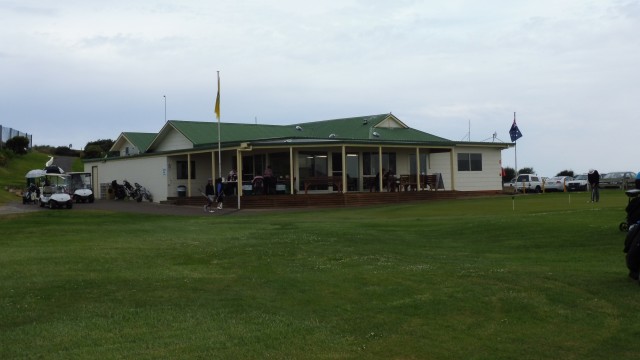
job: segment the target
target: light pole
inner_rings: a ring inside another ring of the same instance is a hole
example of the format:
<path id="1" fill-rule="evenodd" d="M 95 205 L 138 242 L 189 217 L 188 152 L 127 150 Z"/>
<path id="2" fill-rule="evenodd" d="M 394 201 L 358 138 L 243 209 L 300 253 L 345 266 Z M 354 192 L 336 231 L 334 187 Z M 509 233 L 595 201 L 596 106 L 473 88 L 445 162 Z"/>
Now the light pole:
<path id="1" fill-rule="evenodd" d="M 167 120 L 167 111 L 166 113 L 167 106 L 167 102 L 166 95 L 163 95 L 164 101 L 164 110 L 165 124 Z"/>

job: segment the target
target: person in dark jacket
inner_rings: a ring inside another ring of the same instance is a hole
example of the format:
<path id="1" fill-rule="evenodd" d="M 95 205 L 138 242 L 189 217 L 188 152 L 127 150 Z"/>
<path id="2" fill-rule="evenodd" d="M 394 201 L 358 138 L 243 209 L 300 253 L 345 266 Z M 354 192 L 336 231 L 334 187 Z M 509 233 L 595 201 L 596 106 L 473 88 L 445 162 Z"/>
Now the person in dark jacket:
<path id="1" fill-rule="evenodd" d="M 205 188 L 205 194 L 207 197 L 210 205 L 214 202 L 215 198 L 215 190 L 213 184 L 212 179 L 208 179 L 208 182 Z"/>
<path id="2" fill-rule="evenodd" d="M 216 200 L 218 204 L 217 209 L 222 209 L 223 207 L 224 195 L 225 197 L 224 188 L 224 184 L 222 180 L 224 179 L 220 178 L 217 178 L 216 181 L 216 193 L 217 195 Z"/>
<path id="3" fill-rule="evenodd" d="M 590 169 L 588 173 L 588 181 L 591 188 L 591 202 L 599 202 L 599 185 L 600 175 L 597 170 L 591 169 Z"/>

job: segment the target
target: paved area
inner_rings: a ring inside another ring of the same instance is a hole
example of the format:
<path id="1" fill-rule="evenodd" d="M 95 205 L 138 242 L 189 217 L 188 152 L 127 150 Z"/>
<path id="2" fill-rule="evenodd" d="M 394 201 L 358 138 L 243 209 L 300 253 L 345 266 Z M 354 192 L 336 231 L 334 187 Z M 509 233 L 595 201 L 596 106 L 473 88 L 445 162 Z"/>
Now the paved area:
<path id="1" fill-rule="evenodd" d="M 18 202 L 11 202 L 11 203 L 0 205 L 0 215 L 13 214 L 29 212 L 33 211 L 37 211 L 40 209 L 34 205 L 23 205 Z"/>
<path id="2" fill-rule="evenodd" d="M 119 212 L 155 214 L 186 216 L 216 216 L 233 214 L 239 212 L 235 207 L 227 208 L 220 210 L 216 209 L 214 213 L 205 213 L 203 207 L 199 206 L 185 206 L 167 205 L 145 202 L 144 201 L 139 203 L 131 200 L 97 200 L 93 203 L 83 203 L 75 204 L 72 210 L 62 209 L 53 210 L 46 208 L 42 208 L 36 205 L 30 204 L 23 205 L 21 202 L 11 202 L 0 206 L 0 215 L 24 213 L 35 211 L 76 211 L 77 209 L 90 210 L 99 210 Z M 241 210 L 245 212 L 251 210 Z"/>

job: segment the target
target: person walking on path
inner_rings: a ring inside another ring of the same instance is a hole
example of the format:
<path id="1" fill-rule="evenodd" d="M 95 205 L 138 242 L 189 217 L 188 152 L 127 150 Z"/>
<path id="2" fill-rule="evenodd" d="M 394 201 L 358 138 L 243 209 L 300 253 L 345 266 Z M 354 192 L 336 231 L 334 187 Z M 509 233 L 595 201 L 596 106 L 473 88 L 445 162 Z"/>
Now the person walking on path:
<path id="1" fill-rule="evenodd" d="M 205 188 L 205 194 L 208 200 L 208 206 L 214 205 L 213 204 L 215 200 L 215 191 L 213 183 L 211 178 L 210 178 Z M 209 212 L 214 212 L 214 210 L 209 210 Z M 206 212 L 206 207 L 205 210 Z"/>
<path id="2" fill-rule="evenodd" d="M 600 175 L 597 170 L 591 169 L 590 169 L 588 173 L 588 181 L 591 188 L 591 202 L 599 202 L 599 185 Z"/>
<path id="3" fill-rule="evenodd" d="M 216 192 L 217 196 L 216 200 L 218 204 L 217 209 L 221 210 L 223 207 L 224 195 L 225 197 L 224 188 L 224 184 L 222 180 L 224 180 L 222 178 L 218 178 L 217 180 L 216 178 Z"/>

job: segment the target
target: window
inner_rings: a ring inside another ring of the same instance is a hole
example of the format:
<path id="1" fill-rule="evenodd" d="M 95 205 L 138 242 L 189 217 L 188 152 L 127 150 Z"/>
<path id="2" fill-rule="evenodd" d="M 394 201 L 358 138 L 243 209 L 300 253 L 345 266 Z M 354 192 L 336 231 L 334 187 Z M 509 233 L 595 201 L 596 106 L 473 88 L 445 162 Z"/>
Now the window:
<path id="1" fill-rule="evenodd" d="M 177 179 L 188 179 L 188 170 L 187 161 L 176 161 L 177 173 Z M 191 161 L 191 179 L 196 179 L 195 162 L 196 161 Z"/>
<path id="2" fill-rule="evenodd" d="M 328 169 L 327 152 L 300 152 L 299 157 L 299 173 L 301 179 L 305 179 L 309 177 L 322 176 L 328 176 Z"/>
<path id="3" fill-rule="evenodd" d="M 268 165 L 270 165 L 275 176 L 279 177 L 287 175 L 290 173 L 290 160 L 288 152 L 282 152 L 278 153 L 270 153 L 268 157 L 269 161 Z"/>
<path id="4" fill-rule="evenodd" d="M 409 162 L 410 174 L 412 175 L 416 175 L 417 171 L 416 164 L 416 154 L 410 154 L 409 157 Z M 420 168 L 421 174 L 426 174 L 427 172 L 427 154 L 421 152 L 420 157 Z"/>
<path id="5" fill-rule="evenodd" d="M 456 156 L 458 156 L 458 171 L 482 171 L 482 153 L 460 153 Z"/>
<path id="6" fill-rule="evenodd" d="M 363 175 L 374 175 L 378 174 L 379 170 L 379 154 L 376 152 L 363 152 Z M 382 168 L 386 170 L 391 170 L 395 175 L 396 171 L 396 152 L 388 153 L 384 152 L 386 153 L 382 153 Z"/>

